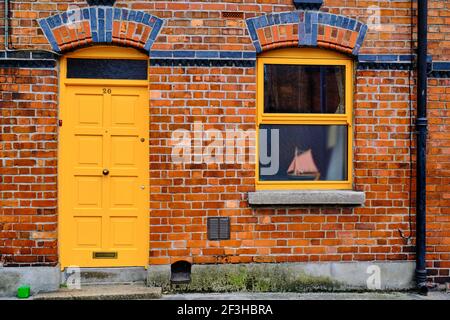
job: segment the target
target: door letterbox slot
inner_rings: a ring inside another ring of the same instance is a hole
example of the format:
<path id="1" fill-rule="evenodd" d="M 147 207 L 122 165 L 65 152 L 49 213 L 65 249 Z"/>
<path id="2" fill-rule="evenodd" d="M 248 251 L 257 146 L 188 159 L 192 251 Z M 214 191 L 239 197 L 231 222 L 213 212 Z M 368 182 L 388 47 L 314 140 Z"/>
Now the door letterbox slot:
<path id="1" fill-rule="evenodd" d="M 117 259 L 118 257 L 118 253 L 116 252 L 93 252 L 93 259 Z"/>

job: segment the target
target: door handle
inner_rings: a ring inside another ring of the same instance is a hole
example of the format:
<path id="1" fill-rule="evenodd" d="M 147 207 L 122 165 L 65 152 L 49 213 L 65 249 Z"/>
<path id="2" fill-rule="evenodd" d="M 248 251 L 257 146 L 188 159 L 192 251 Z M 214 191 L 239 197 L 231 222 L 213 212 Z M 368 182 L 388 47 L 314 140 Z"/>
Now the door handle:
<path id="1" fill-rule="evenodd" d="M 105 169 L 102 171 L 103 175 L 107 176 L 109 174 L 109 170 L 107 169 Z"/>

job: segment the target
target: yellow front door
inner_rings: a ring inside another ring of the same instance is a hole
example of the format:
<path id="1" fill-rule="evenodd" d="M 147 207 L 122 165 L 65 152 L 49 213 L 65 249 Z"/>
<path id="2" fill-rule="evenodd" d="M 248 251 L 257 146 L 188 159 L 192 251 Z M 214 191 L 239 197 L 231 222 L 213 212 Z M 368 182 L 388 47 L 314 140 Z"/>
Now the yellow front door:
<path id="1" fill-rule="evenodd" d="M 88 267 L 146 266 L 148 262 L 148 238 L 149 234 L 148 207 L 149 196 L 148 175 L 148 88 L 140 86 L 103 85 L 83 83 L 65 85 L 61 103 L 61 115 L 59 169 L 60 260 L 62 268 L 73 265 Z"/>

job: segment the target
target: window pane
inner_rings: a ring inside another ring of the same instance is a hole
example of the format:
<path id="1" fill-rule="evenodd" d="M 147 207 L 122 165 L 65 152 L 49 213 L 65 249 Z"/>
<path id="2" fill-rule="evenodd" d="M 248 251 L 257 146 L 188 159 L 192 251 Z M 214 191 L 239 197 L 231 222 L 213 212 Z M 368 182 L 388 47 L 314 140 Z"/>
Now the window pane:
<path id="1" fill-rule="evenodd" d="M 69 58 L 67 64 L 67 78 L 98 79 L 114 79 L 137 80 L 147 80 L 148 66 L 147 60 L 110 59 L 77 59 Z"/>
<path id="2" fill-rule="evenodd" d="M 345 114 L 345 66 L 295 65 L 264 64 L 264 113 L 310 113 Z"/>
<path id="3" fill-rule="evenodd" d="M 347 140 L 348 128 L 344 125 L 261 125 L 259 132 L 259 176 L 261 181 L 312 181 L 316 180 L 329 181 L 347 181 Z"/>

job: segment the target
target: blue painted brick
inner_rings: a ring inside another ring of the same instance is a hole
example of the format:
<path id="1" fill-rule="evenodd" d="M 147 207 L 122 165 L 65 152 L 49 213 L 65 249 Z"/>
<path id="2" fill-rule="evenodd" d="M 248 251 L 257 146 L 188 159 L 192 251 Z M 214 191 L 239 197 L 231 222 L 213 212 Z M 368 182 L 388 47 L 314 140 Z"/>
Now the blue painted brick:
<path id="1" fill-rule="evenodd" d="M 173 57 L 176 58 L 194 58 L 195 56 L 195 51 L 174 51 L 173 53 Z"/>
<path id="2" fill-rule="evenodd" d="M 361 28 L 361 29 L 358 36 L 357 43 L 360 46 L 362 46 L 362 44 L 366 35 L 367 29 L 368 31 L 368 27 L 367 25 L 363 25 Z"/>
<path id="3" fill-rule="evenodd" d="M 98 22 L 98 30 L 99 42 L 105 42 L 105 21 L 103 19 L 99 19 Z"/>
<path id="4" fill-rule="evenodd" d="M 199 58 L 219 58 L 219 52 L 217 51 L 196 51 L 195 54 L 196 57 Z"/>
<path id="5" fill-rule="evenodd" d="M 262 49 L 259 41 L 254 41 L 253 43 L 257 53 L 263 52 L 262 51 Z"/>
<path id="6" fill-rule="evenodd" d="M 143 12 L 142 11 L 138 11 L 140 12 L 137 12 L 135 19 L 136 22 L 141 23 L 142 21 L 143 16 Z"/>
<path id="7" fill-rule="evenodd" d="M 114 8 L 114 20 L 120 20 L 121 18 L 121 9 L 117 8 Z"/>
<path id="8" fill-rule="evenodd" d="M 265 15 L 258 17 L 257 19 L 259 23 L 260 28 L 263 28 L 267 26 L 268 25 L 267 20 Z"/>
<path id="9" fill-rule="evenodd" d="M 46 20 L 48 25 L 50 29 L 52 29 L 56 26 L 55 25 L 53 21 L 53 17 L 48 17 Z"/>
<path id="10" fill-rule="evenodd" d="M 299 16 L 297 12 L 292 12 L 291 15 L 291 19 L 292 23 L 298 23 L 299 21 Z"/>
<path id="11" fill-rule="evenodd" d="M 135 11 L 131 10 L 130 10 L 128 18 L 129 21 L 135 21 L 136 13 Z"/>
<path id="12" fill-rule="evenodd" d="M 318 17 L 318 23 L 323 24 L 324 18 L 324 14 L 321 12 L 319 12 Z"/>
<path id="13" fill-rule="evenodd" d="M 377 61 L 388 62 L 398 62 L 399 58 L 399 56 L 397 55 L 377 55 Z"/>
<path id="14" fill-rule="evenodd" d="M 359 55 L 358 57 L 358 60 L 361 62 L 372 62 L 377 61 L 377 55 L 367 54 L 363 55 Z"/>
<path id="15" fill-rule="evenodd" d="M 172 58 L 173 56 L 173 52 L 171 51 L 155 50 L 150 52 L 151 56 L 151 57 L 158 58 Z"/>
<path id="16" fill-rule="evenodd" d="M 348 26 L 349 20 L 346 16 L 345 18 L 344 16 L 342 24 L 342 28 L 347 29 L 348 29 Z"/>
<path id="17" fill-rule="evenodd" d="M 304 22 L 305 28 L 305 34 L 310 34 L 312 30 L 311 29 L 311 16 L 309 12 L 307 14 L 306 12 L 305 20 L 305 24 Z"/>
<path id="18" fill-rule="evenodd" d="M 158 34 L 160 29 L 161 29 L 163 21 L 160 19 L 156 19 L 155 24 L 149 37 L 149 39 L 154 40 L 155 40 Z"/>
<path id="19" fill-rule="evenodd" d="M 142 23 L 146 25 L 149 25 L 149 20 L 151 19 L 151 15 L 150 15 L 147 13 L 145 13 L 142 19 Z"/>
<path id="20" fill-rule="evenodd" d="M 274 23 L 277 25 L 281 23 L 280 19 L 280 15 L 278 14 L 273 14 Z"/>
<path id="21" fill-rule="evenodd" d="M 122 9 L 122 20 L 127 21 L 128 19 L 129 11 L 126 9 Z"/>
<path id="22" fill-rule="evenodd" d="M 299 19 L 299 23 L 303 23 L 305 20 L 305 12 L 303 11 L 299 11 L 298 13 Z"/>
<path id="23" fill-rule="evenodd" d="M 157 20 L 162 20 L 153 16 L 151 16 L 149 20 L 148 26 L 149 25 L 150 27 L 154 27 Z"/>
<path id="24" fill-rule="evenodd" d="M 150 51 L 151 48 L 154 42 L 154 40 L 150 39 L 146 42 L 146 43 L 144 47 L 144 50 L 149 51 Z"/>
<path id="25" fill-rule="evenodd" d="M 105 18 L 105 14 L 104 9 L 103 7 L 100 7 L 97 9 L 98 13 L 98 17 L 99 19 L 103 19 Z"/>
<path id="26" fill-rule="evenodd" d="M 350 30 L 354 30 L 356 22 L 354 19 L 352 19 L 349 21 L 348 28 Z"/>
<path id="27" fill-rule="evenodd" d="M 98 37 L 97 31 L 93 31 L 92 34 L 92 38 L 93 42 L 99 42 Z"/>
<path id="28" fill-rule="evenodd" d="M 58 14 L 56 15 L 54 15 L 53 18 L 53 22 L 55 27 L 58 27 L 62 25 L 62 20 L 60 15 Z"/>
<path id="29" fill-rule="evenodd" d="M 91 30 L 97 30 L 97 18 L 96 9 L 94 8 L 90 8 L 90 18 Z"/>
<path id="30" fill-rule="evenodd" d="M 267 17 L 268 25 L 270 26 L 274 25 L 274 21 L 273 16 L 274 15 L 271 14 L 267 15 Z"/>
<path id="31" fill-rule="evenodd" d="M 399 60 L 403 62 L 406 61 L 412 61 L 414 57 L 413 55 L 400 55 L 399 58 Z"/>
<path id="32" fill-rule="evenodd" d="M 106 31 L 112 31 L 113 27 L 113 12 L 112 8 L 108 8 L 106 11 Z"/>
<path id="33" fill-rule="evenodd" d="M 287 24 L 289 21 L 289 13 L 283 12 L 284 13 L 280 13 L 280 23 L 283 24 Z"/>
<path id="34" fill-rule="evenodd" d="M 450 71 L 450 62 L 440 61 L 436 62 L 433 62 L 432 66 L 432 70 L 435 71 Z"/>
<path id="35" fill-rule="evenodd" d="M 89 8 L 84 8 L 83 7 L 82 12 L 83 19 L 88 20 L 89 20 L 90 15 L 89 14 Z"/>
<path id="36" fill-rule="evenodd" d="M 332 15 L 330 21 L 330 25 L 332 26 L 336 26 L 337 17 L 336 15 Z"/>
<path id="37" fill-rule="evenodd" d="M 331 17 L 331 15 L 327 13 L 324 13 L 323 23 L 327 25 L 330 25 Z"/>
<path id="38" fill-rule="evenodd" d="M 220 54 L 220 58 L 231 58 L 238 59 L 242 58 L 242 52 L 232 51 L 221 51 Z"/>
<path id="39" fill-rule="evenodd" d="M 111 31 L 107 31 L 106 34 L 106 41 L 107 43 L 111 43 L 112 41 L 112 33 Z"/>
<path id="40" fill-rule="evenodd" d="M 256 53 L 254 52 L 245 52 L 244 50 L 243 54 L 243 58 L 246 59 L 256 59 Z"/>
<path id="41" fill-rule="evenodd" d="M 67 24 L 68 20 L 68 12 L 66 11 L 67 12 L 63 12 L 61 15 L 61 19 L 63 24 Z M 73 10 L 69 11 L 69 12 L 71 16 L 74 15 L 75 11 L 76 10 Z"/>
<path id="42" fill-rule="evenodd" d="M 247 27 L 250 36 L 253 41 L 257 40 L 257 35 L 256 30 L 254 26 L 253 20 L 250 19 L 246 20 L 247 26 Z"/>
<path id="43" fill-rule="evenodd" d="M 253 22 L 256 30 L 261 28 L 260 22 L 259 18 L 253 18 Z"/>
<path id="44" fill-rule="evenodd" d="M 315 46 L 317 45 L 318 27 L 318 18 L 317 13 L 314 13 L 312 16 L 312 25 L 311 40 L 310 45 Z"/>
<path id="45" fill-rule="evenodd" d="M 306 35 L 305 30 L 305 23 L 300 23 L 298 27 L 298 34 L 299 44 L 305 44 L 305 39 Z"/>
<path id="46" fill-rule="evenodd" d="M 336 26 L 338 27 L 342 27 L 343 19 L 343 17 L 341 16 L 337 16 L 336 22 Z"/>

